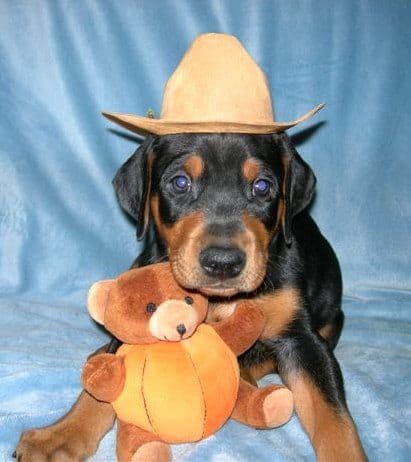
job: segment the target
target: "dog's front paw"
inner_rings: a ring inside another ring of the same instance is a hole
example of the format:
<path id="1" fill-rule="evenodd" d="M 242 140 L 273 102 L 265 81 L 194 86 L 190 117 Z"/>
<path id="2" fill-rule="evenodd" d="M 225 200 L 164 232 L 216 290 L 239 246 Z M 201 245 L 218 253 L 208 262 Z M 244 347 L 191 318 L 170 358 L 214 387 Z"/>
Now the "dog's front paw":
<path id="1" fill-rule="evenodd" d="M 68 434 L 64 434 L 60 429 L 53 429 L 53 427 L 28 430 L 21 435 L 20 439 L 15 451 L 12 456 L 19 462 L 82 462 L 94 452 L 86 447 L 79 439 L 71 440 Z"/>

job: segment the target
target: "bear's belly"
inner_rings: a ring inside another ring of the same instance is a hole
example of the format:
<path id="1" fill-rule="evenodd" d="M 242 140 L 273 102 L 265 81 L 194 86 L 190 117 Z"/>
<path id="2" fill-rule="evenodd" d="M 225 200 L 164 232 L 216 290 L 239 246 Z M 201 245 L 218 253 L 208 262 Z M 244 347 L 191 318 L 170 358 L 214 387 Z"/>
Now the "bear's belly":
<path id="1" fill-rule="evenodd" d="M 154 433 L 168 443 L 192 442 L 208 436 L 218 430 L 230 416 L 236 401 L 239 382 L 239 370 L 236 357 L 211 326 L 201 324 L 193 336 L 180 342 L 160 342 L 150 345 L 123 345 L 116 354 L 124 356 L 126 371 L 125 387 L 119 398 L 112 403 L 119 419 Z"/>

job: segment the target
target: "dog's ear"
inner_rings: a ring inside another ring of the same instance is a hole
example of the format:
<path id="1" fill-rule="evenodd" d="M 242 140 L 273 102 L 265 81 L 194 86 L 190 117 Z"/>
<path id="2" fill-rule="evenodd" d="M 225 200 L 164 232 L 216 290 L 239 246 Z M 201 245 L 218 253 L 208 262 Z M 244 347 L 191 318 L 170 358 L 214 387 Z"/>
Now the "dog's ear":
<path id="1" fill-rule="evenodd" d="M 136 220 L 137 228 L 137 237 L 140 241 L 144 237 L 148 226 L 150 212 L 149 205 L 150 201 L 151 179 L 151 170 L 154 157 L 153 145 L 154 137 L 148 136 L 142 144 L 136 151 L 120 168 L 114 177 L 113 184 L 118 200 L 122 208 L 132 217 Z"/>
<path id="2" fill-rule="evenodd" d="M 281 218 L 284 238 L 287 245 L 290 245 L 292 241 L 292 232 L 291 228 L 293 217 L 305 209 L 310 203 L 313 197 L 316 181 L 315 175 L 309 166 L 300 156 L 297 152 L 286 134 L 281 134 L 280 139 L 282 147 L 281 152 L 283 168 L 283 199 L 284 201 L 283 214 Z"/>

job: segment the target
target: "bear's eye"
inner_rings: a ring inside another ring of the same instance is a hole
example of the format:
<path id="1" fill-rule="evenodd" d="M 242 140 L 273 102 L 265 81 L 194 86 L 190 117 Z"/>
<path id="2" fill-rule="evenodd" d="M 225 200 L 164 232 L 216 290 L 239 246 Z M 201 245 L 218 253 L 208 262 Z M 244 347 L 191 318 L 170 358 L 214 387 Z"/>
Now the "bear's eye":
<path id="1" fill-rule="evenodd" d="M 146 308 L 146 312 L 150 314 L 154 313 L 156 311 L 156 307 L 154 303 L 151 302 L 147 304 Z"/>
<path id="2" fill-rule="evenodd" d="M 193 298 L 189 296 L 185 297 L 185 302 L 190 305 L 192 305 L 194 302 Z"/>

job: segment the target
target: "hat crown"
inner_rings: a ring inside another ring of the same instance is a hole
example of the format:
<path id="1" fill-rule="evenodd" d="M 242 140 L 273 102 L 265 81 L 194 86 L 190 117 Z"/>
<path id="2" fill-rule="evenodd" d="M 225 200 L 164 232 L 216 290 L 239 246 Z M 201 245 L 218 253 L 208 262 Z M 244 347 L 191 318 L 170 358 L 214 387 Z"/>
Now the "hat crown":
<path id="1" fill-rule="evenodd" d="M 200 34 L 194 41 L 168 81 L 164 90 L 161 118 L 166 120 L 195 121 L 201 122 L 218 121 L 246 123 L 251 120 L 255 123 L 272 123 L 273 115 L 270 92 L 265 74 L 251 57 L 237 38 L 226 34 L 213 34 Z"/>
<path id="2" fill-rule="evenodd" d="M 168 81 L 164 90 L 162 111 L 159 119 L 122 113 L 102 112 L 110 120 L 130 130 L 143 135 L 149 134 L 166 135 L 181 133 L 235 133 L 268 134 L 282 132 L 310 118 L 322 108 L 323 104 L 317 105 L 308 112 L 296 119 L 280 123 L 274 120 L 269 86 L 264 73 L 248 53 L 238 39 L 231 35 L 211 33 L 201 35 L 195 39 Z"/>

